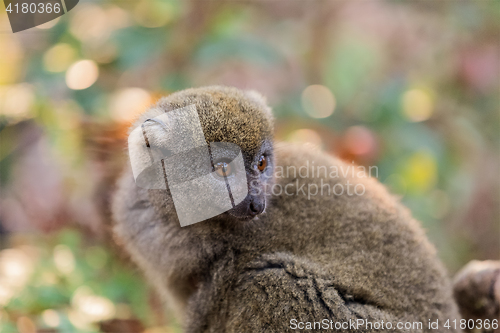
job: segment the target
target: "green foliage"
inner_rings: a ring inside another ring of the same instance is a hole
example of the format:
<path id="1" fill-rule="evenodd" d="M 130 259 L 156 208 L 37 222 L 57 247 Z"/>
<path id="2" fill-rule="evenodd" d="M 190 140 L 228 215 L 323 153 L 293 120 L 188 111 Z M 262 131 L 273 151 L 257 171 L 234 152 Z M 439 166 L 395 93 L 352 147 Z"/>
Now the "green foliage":
<path id="1" fill-rule="evenodd" d="M 124 304 L 129 308 L 133 318 L 139 319 L 146 324 L 155 323 L 151 312 L 148 308 L 148 287 L 144 282 L 142 278 L 130 265 L 117 258 L 114 253 L 102 245 L 91 245 L 92 241 L 84 238 L 81 232 L 73 229 L 65 229 L 55 235 L 21 240 L 29 242 L 36 254 L 32 260 L 26 263 L 30 273 L 27 281 L 20 292 L 15 295 L 4 307 L 4 313 L 13 320 L 20 315 L 28 315 L 42 326 L 47 326 L 43 318 L 44 311 L 50 309 L 58 312 L 60 319 L 59 329 L 65 327 L 71 331 L 98 331 L 96 323 L 91 321 L 84 323 L 89 327 L 83 328 L 71 317 L 71 312 L 80 312 L 84 314 L 89 310 L 75 300 L 75 296 L 82 287 L 91 289 L 93 295 L 109 300 L 115 305 Z M 120 315 L 120 308 L 114 308 L 115 315 Z M 65 260 L 73 263 L 65 267 Z M 98 303 L 89 304 L 99 307 Z M 3 332 L 10 332 L 6 327 Z"/>

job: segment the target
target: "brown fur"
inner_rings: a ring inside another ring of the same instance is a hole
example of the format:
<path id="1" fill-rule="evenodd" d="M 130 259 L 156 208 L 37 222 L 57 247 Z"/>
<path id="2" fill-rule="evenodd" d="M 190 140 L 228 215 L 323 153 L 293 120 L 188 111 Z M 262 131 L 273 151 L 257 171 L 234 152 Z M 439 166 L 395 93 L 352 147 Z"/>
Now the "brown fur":
<path id="1" fill-rule="evenodd" d="M 421 228 L 408 211 L 374 179 L 347 176 L 315 178 L 291 174 L 283 175 L 274 181 L 283 188 L 288 184 L 294 195 L 268 195 L 266 212 L 251 220 L 238 220 L 225 213 L 217 217 L 184 228 L 180 227 L 168 190 L 145 190 L 137 187 L 129 170 L 120 179 L 113 206 L 116 238 L 127 250 L 168 303 L 180 316 L 187 332 L 290 332 L 290 319 L 300 322 L 313 322 L 322 320 L 345 321 L 363 318 L 375 322 L 422 321 L 424 331 L 430 331 L 426 323 L 440 319 L 440 329 L 432 332 L 445 332 L 444 321 L 458 317 L 446 274 Z M 224 87 L 208 87 L 182 91 L 163 99 L 140 118 L 135 126 L 163 112 L 195 103 L 207 141 L 233 142 L 241 147 L 249 171 L 264 149 L 269 152 L 270 165 L 299 168 L 309 161 L 309 165 L 348 167 L 343 161 L 303 146 L 279 145 L 272 151 L 272 117 L 269 109 L 257 94 Z M 300 192 L 295 194 L 296 185 L 320 184 L 321 179 L 332 186 L 338 183 L 364 184 L 365 195 L 318 195 L 308 198 Z M 272 183 L 267 182 L 262 188 L 268 188 Z M 372 330 L 346 330 L 367 332 Z"/>

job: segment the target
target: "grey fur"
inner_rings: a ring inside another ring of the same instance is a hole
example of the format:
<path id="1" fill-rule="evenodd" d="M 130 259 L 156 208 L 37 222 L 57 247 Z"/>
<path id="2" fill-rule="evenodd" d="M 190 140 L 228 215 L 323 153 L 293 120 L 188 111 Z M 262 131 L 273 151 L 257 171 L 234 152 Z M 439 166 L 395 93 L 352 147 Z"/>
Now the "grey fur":
<path id="1" fill-rule="evenodd" d="M 177 313 L 187 332 L 290 332 L 290 321 L 295 318 L 299 322 L 317 322 L 325 319 L 342 322 L 351 320 L 366 319 L 375 322 L 423 322 L 423 332 L 447 332 L 443 326 L 446 320 L 459 318 L 451 293 L 450 283 L 433 247 L 428 241 L 419 224 L 401 204 L 376 180 L 339 173 L 339 177 L 303 177 L 291 174 L 270 180 L 255 172 L 254 165 L 262 153 L 268 154 L 271 165 L 300 168 L 308 161 L 316 166 L 348 168 L 347 164 L 336 158 L 303 146 L 272 144 L 272 114 L 259 94 L 225 87 L 209 87 L 182 91 L 169 96 L 144 113 L 133 127 L 162 112 L 195 103 L 207 141 L 233 142 L 242 148 L 249 180 L 257 180 L 257 189 L 268 190 L 275 183 L 283 188 L 290 183 L 289 190 L 302 185 L 327 183 L 332 186 L 338 183 L 362 184 L 366 190 L 363 195 L 316 195 L 309 198 L 301 192 L 293 195 L 266 195 L 266 212 L 256 218 L 243 220 L 240 213 L 232 212 L 183 228 L 179 225 L 168 190 L 144 190 L 136 186 L 130 171 L 126 171 L 119 182 L 112 207 L 115 221 L 115 238 L 125 248 L 165 300 Z M 439 320 L 440 330 L 428 330 L 428 321 Z M 346 329 L 341 331 L 371 332 L 370 329 Z"/>

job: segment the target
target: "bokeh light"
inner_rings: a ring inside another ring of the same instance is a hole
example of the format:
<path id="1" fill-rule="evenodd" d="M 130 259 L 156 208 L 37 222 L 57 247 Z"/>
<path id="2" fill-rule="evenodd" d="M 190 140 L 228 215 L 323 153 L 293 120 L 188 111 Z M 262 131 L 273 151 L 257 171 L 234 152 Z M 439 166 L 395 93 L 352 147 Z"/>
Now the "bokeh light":
<path id="1" fill-rule="evenodd" d="M 336 101 L 334 96 L 330 90 L 326 87 L 321 85 L 309 85 L 302 93 L 302 106 L 305 111 L 310 117 L 315 118 L 325 118 L 331 115 L 334 111 L 336 105 Z"/>
<path id="2" fill-rule="evenodd" d="M 410 121 L 415 122 L 419 122 L 424 121 L 430 118 L 434 110 L 434 104 L 430 94 L 420 89 L 413 89 L 404 93 L 402 100 L 402 109 L 404 114 Z"/>
<path id="3" fill-rule="evenodd" d="M 30 278 L 33 271 L 33 264 L 32 259 L 20 249 L 13 248 L 0 251 L 0 278 L 2 282 L 1 284 L 9 287 L 19 288 L 25 285 Z"/>
<path id="4" fill-rule="evenodd" d="M 69 88 L 75 90 L 80 90 L 85 89 L 89 87 L 95 83 L 97 79 L 99 74 L 99 70 L 97 65 L 94 61 L 90 60 L 82 60 L 75 63 L 70 66 L 66 73 L 66 83 Z"/>
<path id="5" fill-rule="evenodd" d="M 4 115 L 11 118 L 25 118 L 30 115 L 30 112 L 33 106 L 35 99 L 34 87 L 30 84 L 26 83 L 22 83 L 18 84 L 5 86 L 0 86 L 0 115 Z"/>
<path id="6" fill-rule="evenodd" d="M 70 22 L 69 30 L 76 38 L 83 42 L 85 47 L 100 46 L 104 46 L 109 43 L 109 38 L 115 29 L 123 28 L 129 25 L 129 16 L 127 12 L 121 8 L 115 5 L 109 4 L 105 6 L 100 6 L 94 3 L 80 3 L 77 11 L 74 12 Z"/>
<path id="7" fill-rule="evenodd" d="M 109 36 L 111 31 L 109 27 L 108 19 L 104 10 L 101 6 L 91 3 L 80 3 L 78 10 L 74 12 L 70 24 L 69 30 L 74 36 L 83 42 L 96 43 L 106 40 Z"/>
<path id="8" fill-rule="evenodd" d="M 50 327 L 56 327 L 60 325 L 60 317 L 56 310 L 51 309 L 47 309 L 42 312 L 42 318 L 45 324 Z"/>
<path id="9" fill-rule="evenodd" d="M 68 312 L 68 319 L 71 323 L 73 325 L 77 328 L 84 331 L 93 331 L 92 327 L 92 323 L 86 317 L 82 312 L 72 309 L 71 308 Z"/>
<path id="10" fill-rule="evenodd" d="M 76 50 L 67 43 L 60 43 L 55 45 L 47 51 L 44 55 L 43 59 L 44 65 L 47 70 L 51 72 L 62 72 L 66 70 L 75 60 L 77 56 Z"/>
<path id="11" fill-rule="evenodd" d="M 404 177 L 408 190 L 414 193 L 425 193 L 434 186 L 437 180 L 437 162 L 433 154 L 426 150 L 421 150 L 412 154 L 406 161 L 403 167 L 402 177 Z"/>
<path id="12" fill-rule="evenodd" d="M 172 19 L 173 13 L 172 14 L 173 9 L 170 3 L 161 1 L 149 0 L 142 0 L 137 3 L 134 12 L 134 18 L 139 25 L 149 28 L 155 28 L 163 26 L 169 22 Z"/>
<path id="13" fill-rule="evenodd" d="M 115 306 L 110 300 L 104 297 L 96 295 L 93 293 L 92 289 L 87 286 L 80 286 L 75 292 L 72 298 L 71 303 L 74 309 L 84 315 L 83 317 L 85 321 L 96 322 L 112 318 L 116 311 Z"/>
<path id="14" fill-rule="evenodd" d="M 33 273 L 34 267 L 33 258 L 31 257 L 22 250 L 17 248 L 11 248 L 0 251 L 0 308 L 6 305 L 11 299 L 13 297 L 23 289 L 30 279 Z"/>
<path id="15" fill-rule="evenodd" d="M 68 246 L 60 244 L 55 247 L 53 253 L 53 259 L 57 269 L 63 274 L 67 275 L 73 272 L 75 268 L 75 259 L 73 254 Z"/>
<path id="16" fill-rule="evenodd" d="M 374 134 L 367 128 L 363 126 L 352 126 L 345 131 L 344 138 L 344 145 L 348 152 L 354 155 L 365 155 L 373 152 L 376 146 L 376 142 Z"/>
<path id="17" fill-rule="evenodd" d="M 110 107 L 111 116 L 118 121 L 123 121 L 128 122 L 132 121 L 137 114 L 145 110 L 151 103 L 152 99 L 150 94 L 146 90 L 139 88 L 124 88 L 115 93 L 111 98 Z"/>

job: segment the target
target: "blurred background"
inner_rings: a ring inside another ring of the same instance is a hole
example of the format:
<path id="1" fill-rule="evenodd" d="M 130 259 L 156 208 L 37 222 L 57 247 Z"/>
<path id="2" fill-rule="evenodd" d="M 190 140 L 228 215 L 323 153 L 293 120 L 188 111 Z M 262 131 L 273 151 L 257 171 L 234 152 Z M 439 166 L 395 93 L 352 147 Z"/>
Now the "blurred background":
<path id="1" fill-rule="evenodd" d="M 276 139 L 285 141 L 306 142 L 361 165 L 378 167 L 378 179 L 396 193 L 422 223 L 451 275 L 472 259 L 500 259 L 500 160 L 499 156 L 500 2 L 496 1 L 256 1 L 206 1 L 142 0 L 138 1 L 81 1 L 71 12 L 43 25 L 13 35 L 2 2 L 0 13 L 0 332 L 142 332 L 181 332 L 173 316 L 161 309 L 161 303 L 136 269 L 113 242 L 110 235 L 109 198 L 115 180 L 126 160 L 126 130 L 136 115 L 160 97 L 184 88 L 221 84 L 257 90 L 266 96 L 277 118 Z"/>

